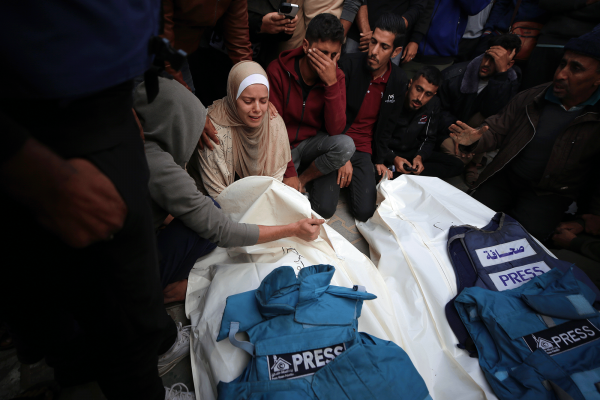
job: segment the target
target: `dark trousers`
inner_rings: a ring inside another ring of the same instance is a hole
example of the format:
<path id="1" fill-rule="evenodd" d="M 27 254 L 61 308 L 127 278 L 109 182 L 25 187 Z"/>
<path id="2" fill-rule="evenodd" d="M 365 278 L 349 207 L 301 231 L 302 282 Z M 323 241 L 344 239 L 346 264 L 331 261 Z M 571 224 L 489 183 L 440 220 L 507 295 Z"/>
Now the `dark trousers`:
<path id="1" fill-rule="evenodd" d="M 455 156 L 435 151 L 433 151 L 427 159 L 423 163 L 424 169 L 420 175 L 423 176 L 437 177 L 441 179 L 445 179 L 462 174 L 464 167 L 463 162 Z M 406 153 L 401 153 L 395 152 L 398 156 L 406 159 L 412 163 L 413 160 L 416 155 L 416 152 Z M 395 178 L 403 174 L 396 171 L 394 174 L 394 178 Z"/>
<path id="2" fill-rule="evenodd" d="M 112 181 L 127 205 L 127 214 L 124 226 L 110 241 L 99 242 L 82 249 L 73 249 L 40 226 L 29 209 L 4 195 L 0 201 L 1 209 L 5 211 L 4 225 L 11 230 L 2 240 L 2 277 L 0 281 L 0 320 L 5 321 L 14 335 L 20 360 L 31 363 L 46 357 L 48 364 L 55 368 L 55 377 L 61 386 L 68 386 L 96 379 L 108 399 L 129 399 L 133 398 L 164 399 L 164 388 L 157 371 L 158 354 L 167 351 L 175 341 L 177 333 L 176 326 L 164 310 L 148 188 L 148 169 L 138 128 L 131 112 L 131 86 L 122 94 L 128 98 L 124 110 L 115 110 L 113 101 L 99 101 L 96 106 L 77 110 L 75 101 L 61 107 L 60 130 L 50 122 L 43 125 L 44 132 L 57 136 L 82 133 L 76 123 L 74 127 L 69 121 L 83 118 L 88 122 L 84 134 L 103 135 L 107 127 L 121 136 L 121 142 L 109 148 L 71 155 L 86 158 L 94 164 Z M 26 112 L 35 116 L 38 105 L 42 114 L 45 107 L 43 103 L 31 106 Z M 124 117 L 108 123 L 117 114 Z M 30 128 L 33 137 L 38 133 Z"/>
<path id="3" fill-rule="evenodd" d="M 506 165 L 504 169 L 496 173 L 473 192 L 472 197 L 496 212 L 504 212 L 516 219 L 531 235 L 542 241 L 547 240 L 560 222 L 565 212 L 573 200 L 567 197 L 555 194 L 543 195 L 536 195 L 532 184 L 520 178 L 510 170 L 510 165 Z"/>
<path id="4" fill-rule="evenodd" d="M 371 160 L 371 154 L 363 152 L 356 151 L 350 160 L 353 168 L 352 180 L 349 186 L 350 196 L 350 205 L 352 215 L 359 221 L 363 222 L 369 219 L 374 214 L 376 207 L 376 199 L 377 195 L 376 188 L 377 183 L 376 178 L 376 172 L 373 164 Z"/>
<path id="5" fill-rule="evenodd" d="M 217 245 L 199 236 L 196 232 L 189 228 L 180 220 L 175 219 L 163 229 L 159 230 L 157 237 L 157 243 L 159 255 L 159 264 L 161 284 L 163 289 L 170 284 L 188 278 L 190 272 L 198 258 L 208 254 L 215 249 Z M 220 208 L 217 202 L 213 200 L 218 207 Z"/>
<path id="6" fill-rule="evenodd" d="M 316 136 L 307 139 L 301 142 L 296 148 L 292 149 L 292 158 L 299 175 L 314 161 L 317 168 L 324 175 L 308 183 L 309 198 L 312 209 L 321 216 L 326 219 L 330 218 L 335 213 L 339 197 L 340 186 L 336 183 L 338 170 L 351 158 L 355 151 L 353 139 L 346 135 L 329 136 L 326 132 L 318 132 Z"/>

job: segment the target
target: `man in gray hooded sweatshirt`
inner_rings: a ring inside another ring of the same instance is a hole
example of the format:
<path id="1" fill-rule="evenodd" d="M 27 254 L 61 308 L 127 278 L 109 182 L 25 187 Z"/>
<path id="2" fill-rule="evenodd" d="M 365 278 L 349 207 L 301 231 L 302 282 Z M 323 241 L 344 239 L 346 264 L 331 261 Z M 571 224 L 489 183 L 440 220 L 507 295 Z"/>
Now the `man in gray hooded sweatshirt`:
<path id="1" fill-rule="evenodd" d="M 206 119 L 207 110 L 194 95 L 177 81 L 159 77 L 159 94 L 152 103 L 148 105 L 144 83 L 139 85 L 134 94 L 134 107 L 143 128 L 145 139 L 145 150 L 150 172 L 149 188 L 152 199 L 154 225 L 158 233 L 157 237 L 162 284 L 166 303 L 184 299 L 187 286 L 187 277 L 196 260 L 212 251 L 216 246 L 227 247 L 248 246 L 294 236 L 310 242 L 316 238 L 324 220 L 309 218 L 288 225 L 278 226 L 263 226 L 233 222 L 219 208 L 218 204 L 198 190 L 195 180 L 186 172 L 186 165 L 195 153 Z"/>

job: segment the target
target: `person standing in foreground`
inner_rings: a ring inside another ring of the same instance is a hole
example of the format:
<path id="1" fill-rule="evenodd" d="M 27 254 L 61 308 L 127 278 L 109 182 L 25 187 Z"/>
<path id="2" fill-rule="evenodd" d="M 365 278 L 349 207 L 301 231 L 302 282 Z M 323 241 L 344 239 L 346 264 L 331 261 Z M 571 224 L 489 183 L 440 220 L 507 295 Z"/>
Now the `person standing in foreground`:
<path id="1" fill-rule="evenodd" d="M 498 153 L 492 162 L 482 173 L 474 185 L 473 197 L 497 212 L 503 211 L 515 218 L 530 234 L 543 241 L 548 239 L 572 202 L 589 182 L 598 182 L 597 163 L 600 149 L 600 31 L 594 31 L 568 42 L 561 62 L 555 73 L 553 83 L 541 85 L 517 94 L 501 112 L 485 120 L 481 128 L 473 128 L 460 121 L 450 127 L 451 136 L 467 153 L 478 153 L 499 149 Z M 597 188 L 590 203 L 590 213 L 598 215 L 600 211 L 600 189 Z"/>
<path id="2" fill-rule="evenodd" d="M 401 112 L 403 102 L 395 99 L 403 99 L 406 89 L 407 81 L 404 71 L 391 62 L 392 58 L 401 54 L 405 28 L 403 18 L 393 14 L 383 14 L 374 25 L 374 31 L 369 42 L 368 53 L 361 52 L 344 55 L 340 60 L 339 64 L 346 77 L 346 87 L 347 97 L 345 134 L 353 139 L 356 149 L 354 155 L 338 172 L 338 182 L 341 187 L 350 187 L 350 202 L 352 213 L 358 221 L 365 221 L 374 214 L 376 206 L 376 185 L 375 162 L 378 175 L 382 177 L 387 174 L 391 179 L 391 173 L 383 163 L 383 159 L 380 154 L 386 138 L 390 137 L 396 123 L 396 115 Z M 341 176 L 347 177 L 342 181 Z"/>
<path id="3" fill-rule="evenodd" d="M 343 27 L 339 19 L 330 14 L 319 14 L 309 23 L 302 47 L 281 53 L 278 60 L 273 61 L 267 69 L 270 87 L 270 100 L 282 117 L 286 125 L 291 148 L 292 158 L 284 175 L 283 183 L 303 192 L 308 189 L 312 209 L 324 218 L 330 218 L 335 212 L 338 200 L 340 187 L 337 183 L 337 170 L 345 164 L 353 155 L 355 148 L 351 138 L 341 134 L 345 126 L 346 91 L 344 74 L 337 66 L 344 37 Z"/>
<path id="4" fill-rule="evenodd" d="M 147 70 L 152 59 L 148 51 L 149 40 L 158 33 L 160 2 L 132 0 L 94 2 L 85 0 L 66 3 L 53 0 L 35 3 L 14 2 L 5 4 L 0 23 L 19 38 L 14 41 L 3 41 L 0 47 L 3 60 L 1 67 L 0 118 L 4 141 L 0 157 L 1 206 L 7 211 L 5 222 L 12 232 L 3 239 L 2 278 L 0 282 L 0 319 L 8 324 L 15 339 L 19 360 L 27 365 L 45 358 L 54 369 L 55 378 L 63 388 L 96 379 L 107 399 L 138 398 L 162 400 L 166 393 L 157 370 L 158 355 L 169 351 L 179 340 L 176 325 L 163 308 L 148 188 L 148 171 L 141 138 L 132 110 L 133 78 Z"/>

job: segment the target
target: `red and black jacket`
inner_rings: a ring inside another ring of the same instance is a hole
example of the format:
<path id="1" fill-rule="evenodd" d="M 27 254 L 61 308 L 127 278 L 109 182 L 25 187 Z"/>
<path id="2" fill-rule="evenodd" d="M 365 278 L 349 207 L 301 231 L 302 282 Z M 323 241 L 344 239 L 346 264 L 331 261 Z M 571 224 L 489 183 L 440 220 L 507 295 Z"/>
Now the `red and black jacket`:
<path id="1" fill-rule="evenodd" d="M 270 87 L 270 100 L 282 117 L 286 125 L 290 144 L 293 149 L 302 141 L 316 135 L 318 131 L 324 130 L 331 136 L 343 133 L 346 122 L 345 110 L 346 106 L 345 74 L 338 68 L 337 73 L 337 84 L 326 86 L 320 82 L 313 87 L 304 102 L 301 84 L 295 69 L 295 60 L 304 56 L 302 47 L 280 53 L 279 59 L 272 61 L 267 70 Z M 284 177 L 292 177 L 298 175 L 291 160 Z"/>

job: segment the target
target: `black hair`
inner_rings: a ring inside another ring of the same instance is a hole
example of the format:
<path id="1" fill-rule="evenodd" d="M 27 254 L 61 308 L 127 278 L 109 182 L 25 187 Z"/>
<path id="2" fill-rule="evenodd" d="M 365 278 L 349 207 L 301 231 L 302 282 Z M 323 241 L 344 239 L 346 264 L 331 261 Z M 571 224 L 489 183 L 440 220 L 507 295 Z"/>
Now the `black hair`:
<path id="1" fill-rule="evenodd" d="M 514 34 L 503 34 L 498 36 L 494 36 L 488 40 L 488 49 L 494 46 L 499 46 L 510 52 L 514 49 L 515 51 L 515 55 L 519 53 L 522 44 L 520 37 Z"/>
<path id="2" fill-rule="evenodd" d="M 322 13 L 313 18 L 308 25 L 305 36 L 309 43 L 312 43 L 316 41 L 329 41 L 343 43 L 344 41 L 344 29 L 340 20 L 332 14 L 326 13 Z"/>
<path id="3" fill-rule="evenodd" d="M 395 38 L 393 44 L 393 50 L 400 46 L 404 44 L 406 28 L 404 21 L 401 17 L 395 14 L 391 13 L 387 13 L 381 15 L 376 22 L 373 28 L 373 32 L 377 28 L 381 29 L 380 30 L 389 32 L 395 35 Z"/>
<path id="4" fill-rule="evenodd" d="M 432 66 L 424 66 L 416 72 L 412 79 L 413 83 L 417 80 L 423 75 L 427 81 L 431 84 L 438 87 L 442 85 L 443 79 L 442 73 L 436 68 Z"/>

